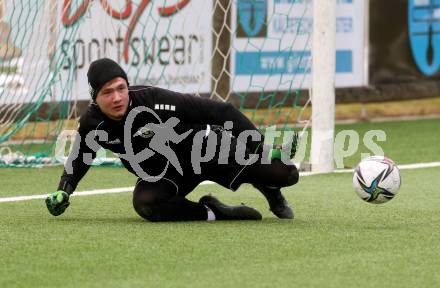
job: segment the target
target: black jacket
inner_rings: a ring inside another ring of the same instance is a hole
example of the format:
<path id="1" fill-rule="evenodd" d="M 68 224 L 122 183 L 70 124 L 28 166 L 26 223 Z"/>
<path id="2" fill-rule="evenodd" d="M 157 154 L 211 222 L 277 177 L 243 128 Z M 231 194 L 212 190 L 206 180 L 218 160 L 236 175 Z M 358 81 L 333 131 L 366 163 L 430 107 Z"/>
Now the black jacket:
<path id="1" fill-rule="evenodd" d="M 86 173 L 96 155 L 96 151 L 101 147 L 121 155 L 127 154 L 125 143 L 128 138 L 131 142 L 134 154 L 141 152 L 145 147 L 149 147 L 150 138 L 147 131 L 140 129 L 150 123 L 161 124 L 173 117 L 181 120 L 174 129 L 179 134 L 183 134 L 192 129 L 191 134 L 179 143 L 168 143 L 177 156 L 184 170 L 189 168 L 190 154 L 193 143 L 193 136 L 198 132 L 206 129 L 207 125 L 222 125 L 227 121 L 232 121 L 233 127 L 230 131 L 233 136 L 237 137 L 244 130 L 257 130 L 252 122 L 230 104 L 191 95 L 179 93 L 151 86 L 129 86 L 129 105 L 125 117 L 120 121 L 111 120 L 102 113 L 96 103 L 91 103 L 81 117 L 77 135 L 72 152 L 67 161 L 58 188 L 70 194 L 75 190 L 78 183 Z M 140 167 L 150 175 L 159 175 L 167 163 L 166 158 L 157 153 L 140 163 Z M 128 125 L 127 116 L 133 109 L 137 114 L 130 129 L 124 129 L 124 125 Z M 123 164 L 128 170 L 138 176 L 135 170 L 127 159 L 120 157 Z M 260 141 L 253 142 L 249 140 L 247 144 L 250 150 L 255 151 Z M 126 134 L 124 141 L 124 130 Z"/>

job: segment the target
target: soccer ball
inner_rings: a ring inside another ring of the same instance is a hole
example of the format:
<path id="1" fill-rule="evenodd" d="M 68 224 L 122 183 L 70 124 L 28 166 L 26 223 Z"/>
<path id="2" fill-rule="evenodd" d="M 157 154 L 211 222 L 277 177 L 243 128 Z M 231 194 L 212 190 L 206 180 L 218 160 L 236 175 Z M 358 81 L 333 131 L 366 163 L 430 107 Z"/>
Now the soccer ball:
<path id="1" fill-rule="evenodd" d="M 381 156 L 371 156 L 361 161 L 354 170 L 353 181 L 353 187 L 360 198 L 367 202 L 378 204 L 387 202 L 392 199 L 398 193 L 401 183 L 400 172 L 398 168 L 391 159 Z"/>

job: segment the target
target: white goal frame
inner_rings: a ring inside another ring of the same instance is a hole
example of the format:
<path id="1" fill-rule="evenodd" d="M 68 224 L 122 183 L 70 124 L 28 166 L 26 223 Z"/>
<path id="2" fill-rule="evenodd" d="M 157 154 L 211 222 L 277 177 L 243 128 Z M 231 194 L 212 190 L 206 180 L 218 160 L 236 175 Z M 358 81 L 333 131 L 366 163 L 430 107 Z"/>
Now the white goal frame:
<path id="1" fill-rule="evenodd" d="M 326 173 L 334 171 L 334 141 L 335 119 L 335 84 L 336 62 L 336 50 L 335 46 L 336 38 L 336 0 L 313 0 L 313 25 L 312 48 L 312 73 L 311 96 L 312 107 L 311 144 L 311 152 L 310 159 L 312 172 L 317 173 Z"/>

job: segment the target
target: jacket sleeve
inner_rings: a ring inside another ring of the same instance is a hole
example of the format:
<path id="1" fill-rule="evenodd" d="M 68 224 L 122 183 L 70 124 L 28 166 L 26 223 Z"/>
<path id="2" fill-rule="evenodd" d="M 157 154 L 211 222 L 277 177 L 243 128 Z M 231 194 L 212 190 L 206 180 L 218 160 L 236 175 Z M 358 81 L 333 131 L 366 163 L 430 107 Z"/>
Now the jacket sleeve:
<path id="1" fill-rule="evenodd" d="M 174 116 L 187 123 L 202 124 L 219 125 L 223 126 L 226 121 L 232 121 L 233 125 L 231 132 L 233 136 L 238 137 L 241 132 L 249 130 L 258 131 L 254 124 L 243 114 L 231 104 L 195 96 L 193 95 L 180 93 L 156 87 L 154 93 L 155 103 L 174 106 L 175 112 Z M 261 141 L 248 141 L 248 146 L 253 150 L 255 150 L 263 139 L 261 136 Z"/>
<path id="2" fill-rule="evenodd" d="M 67 160 L 65 164 L 63 173 L 58 186 L 58 190 L 62 190 L 68 193 L 68 194 L 72 194 L 76 188 L 79 182 L 84 176 L 90 168 L 91 163 L 96 156 L 96 152 L 87 146 L 86 142 L 86 138 L 88 131 L 81 124 L 77 132 L 71 151 Z"/>

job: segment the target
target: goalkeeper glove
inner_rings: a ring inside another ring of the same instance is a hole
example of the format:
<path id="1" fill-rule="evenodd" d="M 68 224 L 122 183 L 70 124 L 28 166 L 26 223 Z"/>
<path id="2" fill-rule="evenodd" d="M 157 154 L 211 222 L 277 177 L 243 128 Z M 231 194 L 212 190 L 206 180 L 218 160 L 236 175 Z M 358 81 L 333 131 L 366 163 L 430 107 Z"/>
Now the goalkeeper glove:
<path id="1" fill-rule="evenodd" d="M 62 214 L 70 204 L 69 199 L 69 194 L 63 191 L 60 190 L 50 194 L 46 199 L 45 201 L 47 208 L 52 215 L 54 216 L 58 216 Z"/>
<path id="2" fill-rule="evenodd" d="M 295 130 L 293 136 L 291 140 L 291 147 L 290 151 L 285 151 L 285 150 L 282 145 L 274 145 L 272 149 L 270 149 L 269 153 L 269 157 L 271 160 L 276 159 L 281 160 L 282 156 L 282 154 L 286 154 L 286 152 L 289 154 L 285 156 L 289 159 L 293 159 L 296 154 L 298 146 L 298 134 Z"/>

